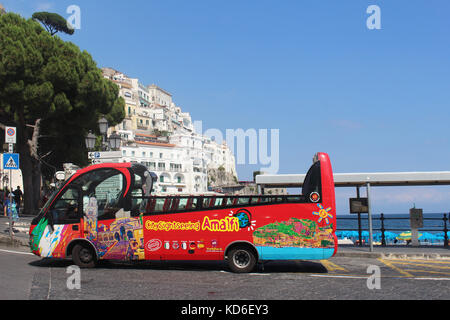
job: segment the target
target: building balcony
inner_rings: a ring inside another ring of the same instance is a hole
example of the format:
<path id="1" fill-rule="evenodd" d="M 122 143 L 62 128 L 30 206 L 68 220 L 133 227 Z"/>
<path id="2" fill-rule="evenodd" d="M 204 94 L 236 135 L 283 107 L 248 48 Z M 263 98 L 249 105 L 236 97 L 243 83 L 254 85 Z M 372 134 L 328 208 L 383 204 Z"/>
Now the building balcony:
<path id="1" fill-rule="evenodd" d="M 145 125 L 141 124 L 137 124 L 137 129 L 139 130 L 143 130 L 148 131 L 149 127 Z"/>

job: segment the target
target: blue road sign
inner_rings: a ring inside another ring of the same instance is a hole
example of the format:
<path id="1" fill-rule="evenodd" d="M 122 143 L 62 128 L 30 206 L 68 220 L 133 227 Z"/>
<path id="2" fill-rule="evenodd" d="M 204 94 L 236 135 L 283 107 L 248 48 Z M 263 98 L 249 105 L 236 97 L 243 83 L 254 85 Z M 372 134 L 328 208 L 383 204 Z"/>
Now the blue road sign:
<path id="1" fill-rule="evenodd" d="M 19 154 L 12 154 L 6 153 L 8 154 L 3 154 L 3 170 L 18 170 L 20 169 L 19 164 Z"/>

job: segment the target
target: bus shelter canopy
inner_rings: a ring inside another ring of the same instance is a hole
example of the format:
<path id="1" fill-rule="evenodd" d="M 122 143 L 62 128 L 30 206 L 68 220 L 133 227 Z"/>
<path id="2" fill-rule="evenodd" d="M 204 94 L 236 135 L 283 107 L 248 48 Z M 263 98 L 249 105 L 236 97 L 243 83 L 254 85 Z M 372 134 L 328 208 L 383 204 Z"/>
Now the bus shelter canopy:
<path id="1" fill-rule="evenodd" d="M 435 185 L 450 185 L 450 171 L 438 171 L 434 172 L 396 172 L 374 173 L 334 173 L 334 182 L 336 187 L 355 187 L 364 186 L 370 183 L 371 186 L 412 186 Z M 256 184 L 261 186 L 263 188 L 286 187 L 284 188 L 294 187 L 302 187 L 306 174 L 282 174 L 280 175 L 260 175 L 256 176 Z"/>

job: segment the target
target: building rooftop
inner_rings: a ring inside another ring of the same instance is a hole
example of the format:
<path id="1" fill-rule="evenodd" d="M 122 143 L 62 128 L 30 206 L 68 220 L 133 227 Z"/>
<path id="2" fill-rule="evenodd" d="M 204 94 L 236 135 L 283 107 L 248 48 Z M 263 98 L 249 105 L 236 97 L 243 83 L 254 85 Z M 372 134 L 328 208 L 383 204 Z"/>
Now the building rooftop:
<path id="1" fill-rule="evenodd" d="M 156 142 L 142 141 L 136 141 L 135 140 L 136 144 L 146 145 L 150 145 L 164 147 L 172 147 L 170 148 L 176 147 L 176 145 L 167 143 Z"/>

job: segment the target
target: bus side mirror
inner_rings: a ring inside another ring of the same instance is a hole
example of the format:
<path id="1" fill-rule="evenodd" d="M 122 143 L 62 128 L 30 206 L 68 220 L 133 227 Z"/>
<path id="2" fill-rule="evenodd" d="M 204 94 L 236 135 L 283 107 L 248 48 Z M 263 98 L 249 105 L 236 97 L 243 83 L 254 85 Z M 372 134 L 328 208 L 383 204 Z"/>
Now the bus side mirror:
<path id="1" fill-rule="evenodd" d="M 54 226 L 54 222 L 52 213 L 49 211 L 51 210 L 48 210 L 46 216 L 47 216 L 48 224 L 50 228 L 51 233 L 53 233 L 55 229 Z"/>

